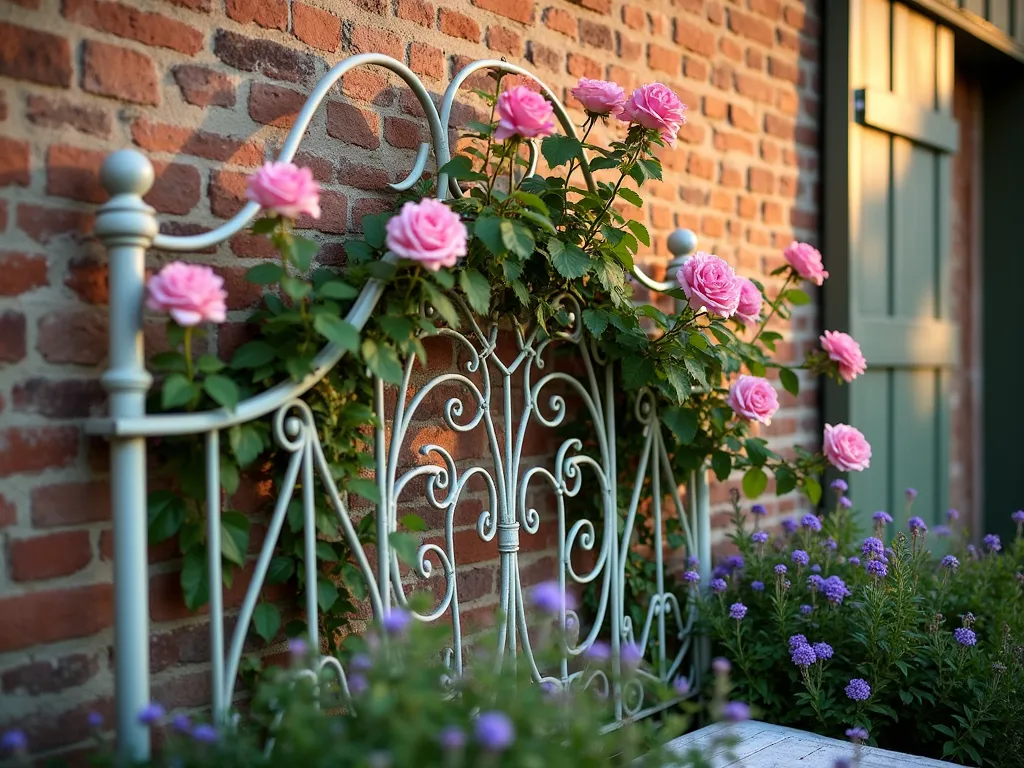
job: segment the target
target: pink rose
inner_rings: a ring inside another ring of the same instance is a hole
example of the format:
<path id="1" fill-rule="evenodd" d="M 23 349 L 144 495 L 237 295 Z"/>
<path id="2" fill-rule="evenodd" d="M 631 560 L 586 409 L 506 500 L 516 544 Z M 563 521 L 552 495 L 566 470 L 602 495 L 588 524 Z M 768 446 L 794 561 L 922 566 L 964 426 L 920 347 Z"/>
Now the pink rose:
<path id="1" fill-rule="evenodd" d="M 494 134 L 494 139 L 503 140 L 515 136 L 527 138 L 536 138 L 551 135 L 555 130 L 553 107 L 543 96 L 525 86 L 516 86 L 502 93 L 498 98 L 496 109 L 499 118 L 499 122 Z"/>
<path id="2" fill-rule="evenodd" d="M 844 424 L 832 425 L 826 424 L 824 428 L 823 450 L 827 459 L 833 466 L 842 471 L 861 471 L 869 467 L 871 455 L 871 447 L 861 432 L 854 427 Z"/>
<path id="3" fill-rule="evenodd" d="M 227 293 L 223 288 L 223 279 L 208 266 L 174 262 L 163 267 L 160 272 L 149 279 L 146 304 L 149 309 L 168 313 L 178 325 L 185 327 L 194 326 L 202 322 L 223 323 L 226 318 L 226 303 Z"/>
<path id="4" fill-rule="evenodd" d="M 626 99 L 623 89 L 615 83 L 581 77 L 577 86 L 571 90 L 571 94 L 581 103 L 586 111 L 595 115 L 617 115 L 621 113 Z"/>
<path id="5" fill-rule="evenodd" d="M 847 383 L 851 382 L 859 375 L 864 373 L 867 369 L 866 362 L 859 345 L 852 337 L 845 333 L 826 330 L 820 338 L 821 346 L 828 355 L 830 359 L 837 362 L 840 375 Z"/>
<path id="6" fill-rule="evenodd" d="M 261 207 L 285 218 L 295 219 L 304 214 L 318 220 L 321 214 L 319 202 L 320 189 L 309 168 L 300 168 L 291 163 L 268 162 L 249 178 L 247 188 L 247 198 L 258 203 Z"/>
<path id="7" fill-rule="evenodd" d="M 823 267 L 821 252 L 809 244 L 795 241 L 784 250 L 784 256 L 787 261 L 801 277 L 819 286 L 828 278 L 829 274 Z"/>
<path id="8" fill-rule="evenodd" d="M 738 306 L 735 315 L 744 325 L 753 326 L 759 324 L 763 298 L 761 293 L 751 280 L 745 277 L 738 277 L 740 284 L 740 293 Z"/>
<path id="9" fill-rule="evenodd" d="M 418 202 L 406 202 L 398 214 L 388 221 L 386 227 L 386 243 L 389 250 L 401 257 L 417 261 L 431 271 L 438 271 L 440 267 L 453 267 L 467 252 L 467 231 L 459 216 L 445 204 L 433 198 L 425 198 Z"/>
<path id="10" fill-rule="evenodd" d="M 736 311 L 740 301 L 741 283 L 731 267 L 719 257 L 702 252 L 698 252 L 685 261 L 677 274 L 677 279 L 689 301 L 689 306 L 697 312 L 704 308 L 710 313 L 730 318 Z"/>
<path id="11" fill-rule="evenodd" d="M 736 382 L 731 387 L 727 402 L 734 412 L 745 418 L 770 425 L 772 417 L 779 408 L 779 403 L 777 393 L 769 381 L 765 378 L 747 375 L 740 375 Z"/>
<path id="12" fill-rule="evenodd" d="M 669 145 L 673 145 L 680 126 L 686 122 L 684 114 L 686 107 L 671 89 L 660 83 L 652 83 L 636 89 L 625 103 L 619 118 L 624 121 L 637 123 L 648 129 L 658 130 L 663 140 Z"/>

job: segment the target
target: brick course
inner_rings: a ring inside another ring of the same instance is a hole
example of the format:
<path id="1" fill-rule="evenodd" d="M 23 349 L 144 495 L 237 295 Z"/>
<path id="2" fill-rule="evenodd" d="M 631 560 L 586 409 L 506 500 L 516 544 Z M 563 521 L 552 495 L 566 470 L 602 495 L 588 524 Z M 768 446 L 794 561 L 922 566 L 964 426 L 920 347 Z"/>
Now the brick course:
<path id="1" fill-rule="evenodd" d="M 315 82 L 335 63 L 356 52 L 385 52 L 407 64 L 436 96 L 471 59 L 503 57 L 531 67 L 573 107 L 568 91 L 579 76 L 614 79 L 629 88 L 658 79 L 674 88 L 690 106 L 677 146 L 661 150 L 665 181 L 646 187 L 644 216 L 654 241 L 642 259 L 659 275 L 668 256 L 666 237 L 678 225 L 697 230 L 703 247 L 760 279 L 779 263 L 779 249 L 795 238 L 815 241 L 817 224 L 820 1 L 811 0 L 199 0 L 63 0 L 20 5 L 0 22 L 0 342 L 0 618 L 0 725 L 25 722 L 35 743 L 72 750 L 85 744 L 84 713 L 94 708 L 110 713 L 112 603 L 106 445 L 83 434 L 83 419 L 104 409 L 98 379 L 106 360 L 106 256 L 89 236 L 96 205 L 106 197 L 94 174 L 106 152 L 135 145 L 153 157 L 158 179 L 146 200 L 158 210 L 164 231 L 187 232 L 214 226 L 243 205 L 245 175 L 279 148 Z M 325 260 L 336 258 L 339 236 L 361 229 L 361 216 L 390 204 L 385 184 L 404 178 L 426 133 L 421 108 L 397 79 L 377 68 L 349 72 L 313 120 L 298 161 L 310 165 L 325 188 L 317 236 L 325 243 Z M 154 549 L 153 554 L 155 689 L 182 706 L 202 702 L 205 625 L 181 607 L 173 549 Z M 241 234 L 212 252 L 187 256 L 213 264 L 233 288 L 231 321 L 237 324 L 255 296 L 242 290 L 241 275 L 267 248 Z M 816 391 L 809 380 L 799 398 L 782 397 L 783 409 L 768 433 L 780 451 L 818 441 Z M 471 546 L 460 586 L 475 612 L 493 604 L 495 552 Z M 554 566 L 544 540 L 524 536 L 524 571 L 539 579 Z M 798 310 L 786 353 L 795 356 L 816 337 L 816 309 Z M 415 426 L 412 442 L 453 444 L 453 436 L 429 420 Z M 456 533 L 469 546 L 475 538 L 474 496 Z M 458 436 L 463 458 L 484 452 L 479 433 Z M 422 509 L 422 493 L 410 488 L 406 505 L 436 523 L 436 511 Z M 727 508 L 730 483 L 713 486 L 717 515 Z M 149 350 L 164 344 L 159 322 L 146 330 Z M 797 507 L 790 497 L 773 505 L 773 514 L 790 513 Z M 615 123 L 594 133 L 599 141 L 622 133 Z M 455 122 L 478 118 L 473 107 L 458 107 Z M 238 334 L 223 330 L 221 345 L 238 344 Z M 551 450 L 537 437 L 533 456 Z M 486 87 L 488 80 L 476 74 L 469 85 Z M 150 267 L 166 262 L 167 254 L 154 254 Z"/>

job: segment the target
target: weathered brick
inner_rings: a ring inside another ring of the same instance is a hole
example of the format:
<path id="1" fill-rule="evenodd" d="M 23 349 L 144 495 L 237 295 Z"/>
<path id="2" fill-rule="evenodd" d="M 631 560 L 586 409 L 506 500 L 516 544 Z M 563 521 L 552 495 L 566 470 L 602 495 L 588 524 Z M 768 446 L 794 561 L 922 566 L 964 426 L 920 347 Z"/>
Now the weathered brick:
<path id="1" fill-rule="evenodd" d="M 474 6 L 526 24 L 532 23 L 534 10 L 534 0 L 472 0 Z"/>
<path id="2" fill-rule="evenodd" d="M 757 48 L 753 47 L 748 47 L 746 51 L 746 64 L 748 68 L 760 71 L 764 70 L 765 60 L 765 56 L 764 52 Z"/>
<path id="3" fill-rule="evenodd" d="M 0 311 L 0 363 L 17 363 L 26 356 L 26 320 L 23 314 L 13 311 Z"/>
<path id="4" fill-rule="evenodd" d="M 385 75 L 364 68 L 351 71 L 342 78 L 342 93 L 349 97 L 379 106 L 387 107 L 393 104 L 395 92 Z"/>
<path id="5" fill-rule="evenodd" d="M 758 207 L 755 199 L 744 195 L 737 196 L 737 215 L 744 219 L 749 220 L 754 219 L 757 214 Z"/>
<path id="6" fill-rule="evenodd" d="M 719 182 L 723 187 L 730 188 L 738 188 L 743 186 L 743 176 L 740 170 L 734 166 L 727 165 L 723 163 L 720 170 Z"/>
<path id="7" fill-rule="evenodd" d="M 709 158 L 699 155 L 695 151 L 689 156 L 688 173 L 699 178 L 709 180 L 713 178 L 715 166 L 714 161 Z"/>
<path id="8" fill-rule="evenodd" d="M 728 26 L 731 31 L 747 39 L 766 46 L 772 46 L 774 34 L 772 25 L 763 19 L 740 11 L 735 8 L 728 8 Z"/>
<path id="9" fill-rule="evenodd" d="M 79 530 L 48 534 L 29 538 L 12 539 L 9 543 L 9 559 L 11 575 L 15 581 L 35 581 L 68 576 L 85 568 L 92 559 L 92 548 L 88 531 Z"/>
<path id="10" fill-rule="evenodd" d="M 779 88 L 776 94 L 776 107 L 785 114 L 791 116 L 795 116 L 799 113 L 800 100 L 799 96 L 792 92 Z"/>
<path id="11" fill-rule="evenodd" d="M 0 532 L 5 528 L 10 527 L 16 524 L 18 517 L 16 504 L 0 494 Z"/>
<path id="12" fill-rule="evenodd" d="M 578 34 L 578 22 L 576 17 L 570 13 L 562 9 L 554 7 L 549 7 L 544 11 L 543 19 L 545 26 L 552 30 L 571 38 L 575 40 Z"/>
<path id="13" fill-rule="evenodd" d="M 393 117 L 386 117 L 384 124 L 384 137 L 390 145 L 397 148 L 417 149 L 422 139 L 419 123 Z"/>
<path id="14" fill-rule="evenodd" d="M 123 4 L 106 0 L 63 0 L 64 15 L 70 20 L 104 32 L 152 46 L 167 48 L 189 55 L 195 54 L 203 48 L 204 35 L 199 29 L 174 19 L 158 14 L 141 11 Z"/>
<path id="15" fill-rule="evenodd" d="M 567 69 L 570 75 L 577 78 L 582 77 L 586 77 L 592 79 L 599 79 L 603 71 L 601 65 L 593 59 L 574 52 L 570 52 L 567 59 Z"/>
<path id="16" fill-rule="evenodd" d="M 751 138 L 739 134 L 723 131 L 715 130 L 713 144 L 715 149 L 721 152 L 738 152 L 750 155 L 754 154 L 754 144 Z"/>
<path id="17" fill-rule="evenodd" d="M 493 25 L 488 28 L 487 35 L 487 44 L 490 49 L 506 54 L 518 57 L 522 54 L 523 44 L 523 38 L 519 33 L 506 27 L 497 25 Z"/>
<path id="18" fill-rule="evenodd" d="M 647 14 L 643 7 L 636 5 L 627 4 L 622 7 L 622 21 L 628 27 L 634 30 L 641 30 L 647 27 Z"/>
<path id="19" fill-rule="evenodd" d="M 289 128 L 293 125 L 306 99 L 306 95 L 292 89 L 265 83 L 253 83 L 250 89 L 248 107 L 250 117 L 257 122 L 278 127 Z"/>
<path id="20" fill-rule="evenodd" d="M 79 444 L 79 432 L 77 428 L 68 426 L 41 426 L 39 427 L 13 427 L 0 431 L 0 477 L 7 477 L 17 474 L 35 474 L 51 468 L 58 468 L 72 464 L 77 459 Z M 0 628 L 0 638 L 4 630 Z"/>
<path id="21" fill-rule="evenodd" d="M 364 190 L 385 190 L 390 180 L 386 171 L 382 169 L 342 160 L 339 166 L 337 175 L 338 181 L 342 184 Z"/>
<path id="22" fill-rule="evenodd" d="M 780 27 L 775 30 L 775 38 L 779 41 L 779 45 L 791 51 L 796 51 L 800 50 L 800 36 L 795 32 L 791 32 L 787 29 Z"/>
<path id="23" fill-rule="evenodd" d="M 791 176 L 779 176 L 779 194 L 785 197 L 794 198 L 798 197 L 800 185 L 797 177 Z"/>
<path id="24" fill-rule="evenodd" d="M 780 0 L 749 0 L 749 6 L 752 11 L 773 21 L 779 17 L 781 9 L 781 4 Z"/>
<path id="25" fill-rule="evenodd" d="M 796 83 L 800 82 L 800 70 L 798 64 L 780 59 L 774 56 L 770 56 L 768 60 L 768 71 L 770 76 Z"/>
<path id="26" fill-rule="evenodd" d="M 16 296 L 33 290 L 48 285 L 48 276 L 47 260 L 45 255 L 11 251 L 0 251 L 0 274 L 4 275 L 0 283 L 0 296 Z"/>
<path id="27" fill-rule="evenodd" d="M 12 407 L 19 412 L 36 414 L 45 418 L 72 419 L 99 415 L 100 408 L 106 401 L 105 391 L 98 379 L 50 379 L 35 377 L 16 383 L 12 391 Z"/>
<path id="28" fill-rule="evenodd" d="M 766 133 L 774 137 L 791 141 L 795 136 L 795 123 L 792 121 L 777 115 L 770 113 L 766 113 L 764 121 L 764 128 Z"/>
<path id="29" fill-rule="evenodd" d="M 419 75 L 440 79 L 444 77 L 445 63 L 444 54 L 442 50 L 434 46 L 419 42 L 411 42 L 409 50 L 409 64 L 411 69 Z"/>
<path id="30" fill-rule="evenodd" d="M 106 110 L 88 107 L 60 98 L 50 98 L 41 94 L 29 94 L 26 101 L 26 117 L 33 124 L 48 128 L 60 128 L 69 127 L 84 134 L 105 138 L 110 135 L 112 128 L 111 114 Z"/>
<path id="31" fill-rule="evenodd" d="M 94 677 L 101 668 L 101 656 L 97 654 L 74 653 L 49 660 L 32 661 L 5 671 L 0 677 L 0 686 L 4 693 L 34 696 L 57 693 L 66 689 L 83 685 Z"/>
<path id="32" fill-rule="evenodd" d="M 725 231 L 725 221 L 721 216 L 710 214 L 706 214 L 701 217 L 700 224 L 700 230 L 701 234 L 710 237 L 721 237 Z"/>
<path id="33" fill-rule="evenodd" d="M 758 122 L 754 113 L 750 110 L 744 108 L 736 104 L 729 104 L 729 120 L 732 125 L 744 131 L 755 132 L 758 130 Z"/>
<path id="34" fill-rule="evenodd" d="M 13 185 L 28 186 L 31 180 L 30 163 L 30 147 L 29 142 L 0 137 L 0 187 Z"/>
<path id="35" fill-rule="evenodd" d="M 66 88 L 71 86 L 72 66 L 70 46 L 66 38 L 56 35 L 0 21 L 0 76 Z"/>
<path id="36" fill-rule="evenodd" d="M 208 190 L 211 210 L 215 216 L 222 218 L 229 218 L 239 211 L 244 205 L 246 201 L 246 192 L 247 178 L 245 174 L 229 171 L 219 171 L 211 175 Z"/>
<path id="37" fill-rule="evenodd" d="M 675 75 L 679 74 L 681 70 L 681 56 L 677 51 L 652 43 L 648 43 L 648 64 L 653 69 Z"/>
<path id="38" fill-rule="evenodd" d="M 158 212 L 176 215 L 184 215 L 191 211 L 199 201 L 201 194 L 201 176 L 197 168 L 188 164 L 175 162 L 170 163 L 154 162 L 155 180 L 153 187 L 143 199 Z"/>
<path id="39" fill-rule="evenodd" d="M 91 230 L 93 215 L 85 211 L 22 203 L 17 208 L 17 226 L 30 237 L 37 242 L 45 244 L 57 237 L 68 235 L 78 237 L 84 232 Z"/>
<path id="40" fill-rule="evenodd" d="M 740 72 L 736 72 L 734 77 L 735 81 L 735 89 L 741 95 L 761 102 L 770 104 L 772 100 L 773 89 L 771 85 L 757 77 Z"/>
<path id="41" fill-rule="evenodd" d="M 683 69 L 684 75 L 688 78 L 702 82 L 707 80 L 710 72 L 710 68 L 707 62 L 702 59 L 689 56 L 685 56 L 683 64 Z"/>
<path id="42" fill-rule="evenodd" d="M 804 29 L 806 22 L 806 15 L 804 9 L 796 5 L 787 5 L 784 10 L 783 14 L 783 18 L 786 24 L 798 30 Z"/>
<path id="43" fill-rule="evenodd" d="M 163 123 L 156 123 L 145 117 L 141 117 L 132 123 L 131 132 L 133 141 L 142 149 L 152 152 L 162 152 L 191 155 L 217 161 L 248 166 L 260 165 L 264 157 L 261 145 L 253 141 L 224 136 L 206 131 L 183 128 Z"/>
<path id="44" fill-rule="evenodd" d="M 0 599 L 0 611 L 4 616 L 4 621 L 0 623 L 0 653 L 58 641 L 90 636 L 110 627 L 113 621 L 113 586 L 108 583 L 34 593 Z"/>
<path id="45" fill-rule="evenodd" d="M 723 25 L 725 20 L 725 12 L 721 3 L 716 0 L 711 0 L 706 3 L 705 11 L 708 21 L 717 26 Z M 682 0 L 691 5 L 705 5 L 699 0 Z"/>
<path id="46" fill-rule="evenodd" d="M 88 92 L 145 105 L 156 105 L 160 103 L 159 81 L 155 65 L 151 58 L 140 52 L 87 39 L 83 45 L 83 67 L 81 87 Z"/>
<path id="47" fill-rule="evenodd" d="M 89 257 L 70 259 L 68 266 L 68 273 L 64 283 L 69 288 L 83 301 L 93 304 L 105 304 L 109 302 L 108 265 Z"/>
<path id="48" fill-rule="evenodd" d="M 105 157 L 105 152 L 64 145 L 51 145 L 47 153 L 46 162 L 47 194 L 93 203 L 101 203 L 107 199 L 107 193 L 99 181 L 99 169 Z"/>
<path id="49" fill-rule="evenodd" d="M 774 194 L 774 175 L 770 170 L 762 168 L 751 167 L 748 172 L 748 189 L 755 194 Z"/>
<path id="50" fill-rule="evenodd" d="M 353 28 L 351 36 L 351 50 L 353 54 L 364 53 L 383 53 L 399 60 L 404 60 L 405 45 L 399 37 L 378 28 L 358 25 Z"/>
<path id="51" fill-rule="evenodd" d="M 434 5 L 426 0 L 399 0 L 397 7 L 397 16 L 400 18 L 410 20 L 428 28 L 433 28 L 437 13 Z"/>
<path id="52" fill-rule="evenodd" d="M 635 41 L 620 33 L 617 33 L 617 37 L 618 45 L 617 50 L 620 60 L 627 62 L 636 62 L 640 60 L 643 54 L 643 45 Z"/>
<path id="53" fill-rule="evenodd" d="M 39 322 L 37 333 L 37 349 L 47 362 L 94 366 L 103 361 L 107 352 L 107 322 L 104 314 L 96 311 L 78 311 L 69 309 L 47 313 Z"/>
<path id="54" fill-rule="evenodd" d="M 534 41 L 530 41 L 527 53 L 527 59 L 536 66 L 553 71 L 560 71 L 563 59 L 561 52 Z"/>
<path id="55" fill-rule="evenodd" d="M 174 67 L 172 71 L 176 82 L 180 89 L 183 97 L 188 103 L 199 106 L 233 107 L 236 102 L 236 80 L 230 76 L 202 66 L 187 64 L 181 64 Z"/>
<path id="56" fill-rule="evenodd" d="M 333 52 L 337 50 L 341 42 L 341 19 L 328 11 L 311 6 L 304 3 L 297 2 L 292 5 L 292 14 L 293 32 L 297 38 L 311 46 L 327 52 Z"/>
<path id="57" fill-rule="evenodd" d="M 567 0 L 571 3 L 582 7 L 589 10 L 604 14 L 609 14 L 611 11 L 611 0 Z"/>
<path id="58" fill-rule="evenodd" d="M 471 42 L 480 42 L 482 33 L 479 23 L 471 17 L 442 7 L 439 16 L 439 28 L 441 32 L 447 35 L 467 40 Z"/>
<path id="59" fill-rule="evenodd" d="M 730 37 L 723 36 L 718 42 L 718 48 L 726 58 L 738 62 L 743 61 L 743 48 L 734 40 Z"/>
<path id="60" fill-rule="evenodd" d="M 703 114 L 710 119 L 721 119 L 726 117 L 728 105 L 723 99 L 708 95 L 703 96 Z"/>
<path id="61" fill-rule="evenodd" d="M 250 72 L 258 72 L 272 79 L 294 82 L 300 82 L 310 79 L 315 72 L 315 59 L 308 54 L 297 51 L 275 42 L 264 39 L 251 38 L 226 30 L 221 29 L 216 32 L 214 39 L 214 52 L 221 61 L 238 70 Z"/>
<path id="62" fill-rule="evenodd" d="M 606 50 L 612 50 L 614 42 L 611 28 L 607 25 L 602 23 L 596 22 L 584 17 L 579 19 L 579 38 L 584 44 L 599 48 Z"/>
<path id="63" fill-rule="evenodd" d="M 676 20 L 674 39 L 677 44 L 704 57 L 712 58 L 715 48 L 715 37 L 714 33 L 695 24 L 681 18 Z"/>
<path id="64" fill-rule="evenodd" d="M 288 17 L 288 0 L 226 0 L 225 4 L 226 12 L 231 19 L 243 24 L 255 23 L 260 26 L 284 31 L 287 27 Z"/>
<path id="65" fill-rule="evenodd" d="M 360 109 L 354 106 L 340 102 L 333 101 L 328 103 L 327 114 L 327 131 L 329 135 L 345 142 L 369 149 L 376 149 L 380 144 L 380 131 L 379 118 L 376 113 Z"/>

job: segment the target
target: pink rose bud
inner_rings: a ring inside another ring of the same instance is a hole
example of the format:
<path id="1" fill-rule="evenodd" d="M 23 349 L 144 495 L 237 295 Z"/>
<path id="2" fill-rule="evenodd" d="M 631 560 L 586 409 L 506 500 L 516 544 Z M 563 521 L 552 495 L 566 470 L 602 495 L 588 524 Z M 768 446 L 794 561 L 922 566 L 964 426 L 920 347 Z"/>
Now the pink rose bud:
<path id="1" fill-rule="evenodd" d="M 207 266 L 174 261 L 166 266 L 148 280 L 146 306 L 152 310 L 169 314 L 178 325 L 185 327 L 194 326 L 202 322 L 221 323 L 225 321 L 227 292 L 223 288 L 223 279 Z"/>
<path id="2" fill-rule="evenodd" d="M 841 471 L 862 471 L 870 466 L 871 450 L 870 445 L 861 432 L 854 427 L 844 424 L 832 425 L 826 424 L 824 428 L 823 451 L 828 461 L 835 467 Z"/>
<path id="3" fill-rule="evenodd" d="M 746 375 L 740 375 L 736 382 L 731 387 L 727 402 L 734 412 L 745 418 L 770 425 L 772 417 L 779 408 L 777 393 L 769 381 L 765 378 Z"/>
<path id="4" fill-rule="evenodd" d="M 840 375 L 847 383 L 851 382 L 859 375 L 865 373 L 867 366 L 859 345 L 852 337 L 845 333 L 826 330 L 820 338 L 821 346 L 828 355 L 830 359 L 837 362 Z"/>
<path id="5" fill-rule="evenodd" d="M 731 267 L 719 257 L 702 252 L 698 252 L 685 261 L 677 273 L 677 279 L 689 301 L 689 306 L 696 311 L 704 309 L 710 313 L 730 318 L 736 311 L 740 301 L 741 283 Z"/>
<path id="6" fill-rule="evenodd" d="M 249 178 L 247 188 L 247 198 L 257 203 L 263 208 L 285 218 L 296 219 L 304 214 L 318 220 L 321 214 L 319 202 L 320 189 L 309 168 L 300 168 L 291 163 L 268 162 Z"/>
<path id="7" fill-rule="evenodd" d="M 828 278 L 829 274 L 823 267 L 821 252 L 809 244 L 795 241 L 783 251 L 785 259 L 796 271 L 801 277 L 820 286 Z"/>
<path id="8" fill-rule="evenodd" d="M 617 115 L 621 113 L 626 99 L 623 89 L 615 83 L 581 77 L 577 86 L 571 90 L 571 94 L 579 101 L 587 112 L 594 115 Z"/>
<path id="9" fill-rule="evenodd" d="M 753 326 L 759 324 L 763 299 L 762 294 L 750 279 L 743 277 L 738 277 L 741 285 L 738 306 L 735 315 L 744 325 Z"/>
<path id="10" fill-rule="evenodd" d="M 674 144 L 679 129 L 686 121 L 684 114 L 686 107 L 671 89 L 660 83 L 652 83 L 636 89 L 625 103 L 619 118 L 625 121 L 639 124 L 646 128 L 659 131 L 663 140 L 670 145 Z"/>
<path id="11" fill-rule="evenodd" d="M 537 138 L 551 135 L 555 130 L 553 107 L 543 96 L 525 86 L 516 86 L 502 93 L 498 98 L 496 109 L 499 118 L 499 122 L 494 134 L 495 139 L 504 140 L 514 136 L 526 138 Z"/>
<path id="12" fill-rule="evenodd" d="M 386 247 L 398 256 L 416 261 L 432 271 L 437 271 L 442 267 L 453 267 L 467 252 L 467 231 L 459 216 L 445 204 L 433 198 L 425 198 L 418 202 L 406 202 L 398 214 L 387 221 Z"/>

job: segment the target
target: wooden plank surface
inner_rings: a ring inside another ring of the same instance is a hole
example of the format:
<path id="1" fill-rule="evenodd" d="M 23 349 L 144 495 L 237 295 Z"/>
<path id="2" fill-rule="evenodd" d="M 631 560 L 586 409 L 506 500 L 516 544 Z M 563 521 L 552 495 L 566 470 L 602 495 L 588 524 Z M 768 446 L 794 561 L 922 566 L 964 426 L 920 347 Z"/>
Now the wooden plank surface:
<path id="1" fill-rule="evenodd" d="M 668 746 L 673 752 L 680 753 L 695 746 L 705 747 L 726 728 L 733 728 L 741 741 L 733 751 L 736 759 L 727 758 L 721 747 L 707 755 L 715 768 L 734 766 L 748 768 L 792 768 L 796 766 L 810 768 L 832 768 L 838 758 L 852 758 L 854 747 L 850 743 L 807 732 L 756 721 L 748 721 L 737 725 L 715 724 L 673 740 Z M 954 765 L 951 763 L 869 747 L 862 747 L 860 753 L 860 768 L 925 768 Z"/>

